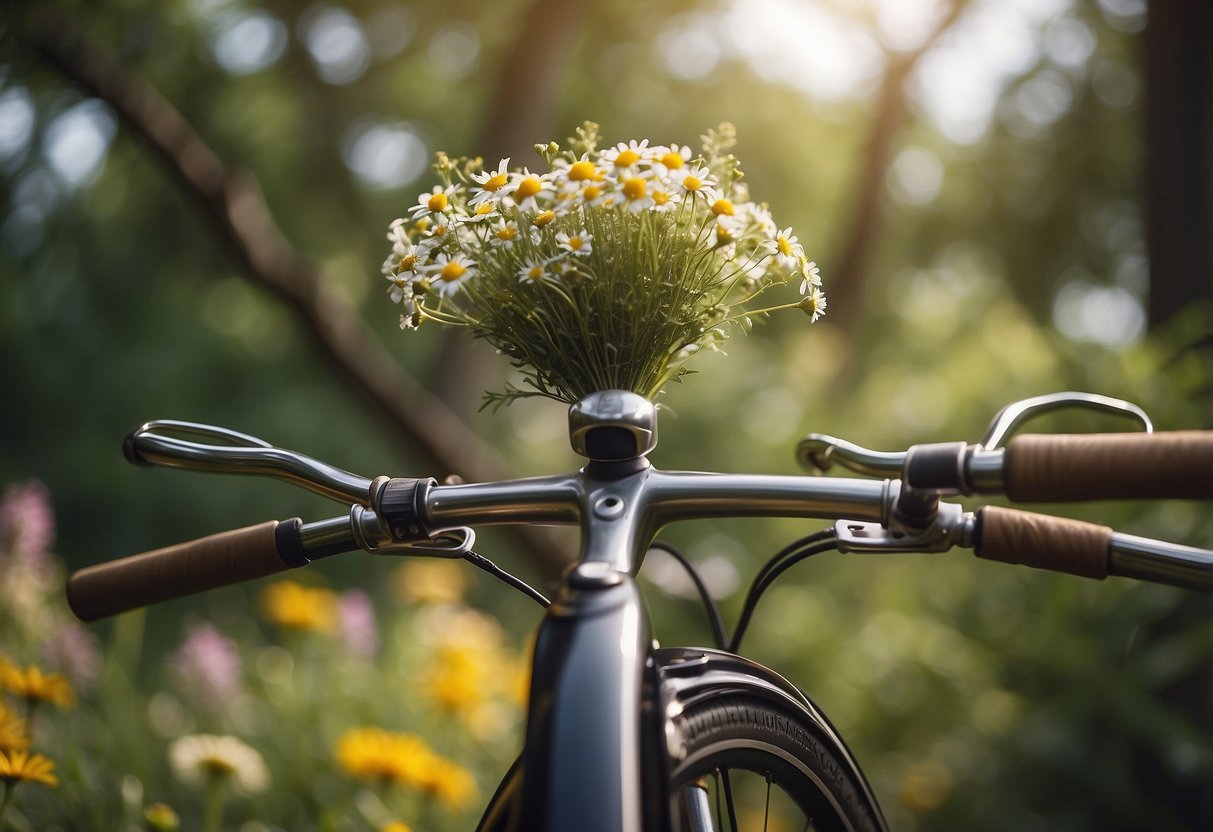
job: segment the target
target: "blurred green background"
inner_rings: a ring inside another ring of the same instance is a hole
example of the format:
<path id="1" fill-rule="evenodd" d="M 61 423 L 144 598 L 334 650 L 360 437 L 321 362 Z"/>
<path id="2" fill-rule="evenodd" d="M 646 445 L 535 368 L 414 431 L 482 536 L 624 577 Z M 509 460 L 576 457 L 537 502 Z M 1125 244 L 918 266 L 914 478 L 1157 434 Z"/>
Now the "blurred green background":
<path id="1" fill-rule="evenodd" d="M 696 145 L 703 129 L 731 120 L 750 187 L 820 266 L 830 304 L 824 321 L 776 320 L 699 362 L 700 374 L 667 391 L 659 467 L 792 473 L 794 442 L 810 429 L 891 450 L 916 442 L 978 438 L 997 408 L 1018 398 L 1069 388 L 1133 399 L 1163 428 L 1213 427 L 1210 332 L 1208 147 L 1189 160 L 1151 138 L 1151 90 L 1186 90 L 1208 141 L 1208 92 L 1184 85 L 1208 70 L 1207 47 L 1190 72 L 1146 59 L 1185 48 L 1151 32 L 1209 31 L 1208 13 L 1148 9 L 1142 0 L 868 0 L 680 2 L 279 2 L 126 0 L 11 5 L 0 45 L 0 305 L 2 482 L 40 479 L 50 488 L 59 525 L 57 550 L 72 568 L 271 517 L 332 515 L 326 503 L 279 484 L 131 468 L 119 455 L 122 436 L 153 417 L 225 424 L 368 475 L 444 475 L 431 454 L 316 347 L 316 334 L 282 298 L 255 281 L 212 211 L 81 77 L 152 85 L 183 117 L 226 165 L 254 176 L 288 246 L 317 273 L 330 305 L 451 409 L 429 428 L 470 427 L 519 475 L 572 468 L 559 404 L 529 400 L 496 414 L 476 412 L 483 389 L 499 385 L 509 369 L 488 349 L 434 329 L 402 334 L 378 273 L 386 229 L 431 183 L 427 166 L 436 149 L 536 166 L 530 143 L 566 137 L 585 118 L 599 122 L 607 139 Z M 802 685 L 833 718 L 869 775 L 895 829 L 1197 829 L 1213 823 L 1213 612 L 1207 597 L 1113 579 L 1104 584 L 983 564 L 953 555 L 862 560 L 827 555 L 798 568 L 774 590 L 747 638 L 748 653 Z M 812 523 L 717 524 L 669 531 L 709 571 L 726 608 L 736 614 L 745 583 L 764 559 Z M 1213 520 L 1206 504 L 1171 503 L 1141 508 L 1109 503 L 1074 512 L 1128 531 L 1213 547 Z M 699 611 L 655 555 L 649 601 L 663 643 L 707 641 Z M 177 643 L 187 613 L 229 614 L 247 604 L 251 591 L 236 589 L 150 611 L 147 656 Z M 391 564 L 356 556 L 318 568 L 334 586 L 377 585 Z M 479 582 L 477 598 L 519 637 L 538 621 L 531 609 Z M 541 584 L 549 575 L 504 537 L 488 533 L 482 551 Z M 1187 223 L 1204 229 L 1204 249 L 1162 255 L 1156 230 Z M 1204 196 L 1157 208 L 1158 190 L 1187 165 Z M 1113 429 L 1116 421 L 1058 415 L 1041 429 Z M 117 73 L 87 60 L 98 48 Z"/>

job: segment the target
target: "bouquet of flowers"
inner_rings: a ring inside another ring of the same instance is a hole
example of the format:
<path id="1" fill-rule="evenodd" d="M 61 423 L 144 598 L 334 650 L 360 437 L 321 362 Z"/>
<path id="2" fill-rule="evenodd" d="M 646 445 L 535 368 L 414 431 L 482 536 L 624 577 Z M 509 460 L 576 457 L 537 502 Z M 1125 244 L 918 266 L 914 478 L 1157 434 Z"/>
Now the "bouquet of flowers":
<path id="1" fill-rule="evenodd" d="M 382 267 L 392 301 L 403 306 L 400 327 L 413 330 L 427 321 L 465 326 L 510 358 L 529 386 L 488 394 L 486 404 L 499 405 L 524 396 L 544 396 L 571 403 L 598 389 L 626 389 L 654 399 L 667 382 L 686 374 L 686 360 L 704 349 L 718 350 L 732 328 L 748 329 L 755 319 L 781 309 L 800 308 L 815 322 L 826 310 L 818 273 L 790 228 L 778 228 L 766 206 L 751 199 L 734 155 L 735 131 L 728 123 L 704 134 L 701 155 L 679 145 L 660 146 L 634 140 L 599 149 L 597 125 L 587 121 L 562 149 L 556 142 L 535 146 L 548 170 L 510 169 L 508 158 L 488 170 L 480 159 L 455 159 L 439 152 L 434 168 L 442 182 L 420 196 L 407 215 L 391 222 L 388 237 L 393 249 Z M 753 302 L 770 288 L 798 282 L 800 297 L 760 309 Z"/>

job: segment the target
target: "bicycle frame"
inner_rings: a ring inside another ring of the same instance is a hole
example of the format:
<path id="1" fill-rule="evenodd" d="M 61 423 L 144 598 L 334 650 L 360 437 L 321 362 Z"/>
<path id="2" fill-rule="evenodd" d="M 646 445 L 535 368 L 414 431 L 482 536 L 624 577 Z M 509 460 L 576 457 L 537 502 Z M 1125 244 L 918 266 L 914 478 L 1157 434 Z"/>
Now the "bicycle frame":
<path id="1" fill-rule="evenodd" d="M 499 483 L 433 487 L 426 492 L 420 514 L 429 532 L 440 532 L 483 520 L 490 506 L 494 522 L 579 523 L 582 529 L 581 557 L 569 573 L 540 628 L 536 642 L 523 762 L 514 768 L 486 812 L 480 829 L 581 830 L 588 832 L 670 828 L 672 821 L 664 760 L 677 754 L 676 730 L 671 720 L 681 700 L 710 691 L 750 690 L 797 708 L 864 783 L 850 753 L 822 715 L 784 679 L 760 666 L 719 651 L 653 651 L 647 615 L 634 578 L 655 533 L 669 522 L 719 516 L 792 516 L 887 521 L 897 493 L 893 483 L 796 477 L 729 475 L 658 471 L 642 459 L 624 466 L 590 466 L 574 475 Z M 668 748 L 646 748 L 645 737 L 663 737 Z"/>

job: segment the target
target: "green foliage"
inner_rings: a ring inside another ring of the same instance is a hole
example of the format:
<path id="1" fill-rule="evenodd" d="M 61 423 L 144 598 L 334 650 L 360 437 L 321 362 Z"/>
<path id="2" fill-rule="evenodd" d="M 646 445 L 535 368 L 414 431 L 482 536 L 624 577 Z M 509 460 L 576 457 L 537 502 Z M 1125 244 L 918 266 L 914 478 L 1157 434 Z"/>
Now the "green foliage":
<path id="1" fill-rule="evenodd" d="M 1190 346 L 1211 329 L 1206 309 L 1136 343 L 1122 331 L 1111 347 L 1085 341 L 1060 300 L 1065 287 L 1114 289 L 1140 301 L 1146 291 L 1140 196 L 1141 83 L 1134 20 L 1106 4 L 1080 2 L 1018 32 L 1019 63 L 989 91 L 989 129 L 966 142 L 949 137 L 930 116 L 929 83 L 918 78 L 880 203 L 882 222 L 865 283 L 814 327 L 776 320 L 730 342 L 728 359 L 705 365 L 698 384 L 670 386 L 655 463 L 666 468 L 791 472 L 794 441 L 809 429 L 892 450 L 923 441 L 977 438 L 990 415 L 1009 400 L 1061 389 L 1085 389 L 1138 401 L 1163 429 L 1210 426 L 1208 357 Z M 328 517 L 332 507 L 275 485 L 129 468 L 119 458 L 119 438 L 147 418 L 176 417 L 229 425 L 368 474 L 424 475 L 403 438 L 351 395 L 286 308 L 244 280 L 241 264 L 156 161 L 104 108 L 90 117 L 106 151 L 81 180 L 67 179 L 49 154 L 74 107 L 88 101 L 30 51 L 16 19 L 4 19 L 0 81 L 8 127 L 32 120 L 0 157 L 0 429 L 6 437 L 0 479 L 46 481 L 60 519 L 60 550 L 72 568 L 271 517 Z M 841 728 L 899 829 L 1202 828 L 1210 824 L 1209 604 L 1175 590 L 1030 573 L 954 556 L 876 560 L 822 556 L 792 571 L 759 610 L 746 648 L 807 689 Z M 432 386 L 479 390 L 516 381 L 501 358 L 428 335 L 404 340 L 380 295 L 382 228 L 409 205 L 432 148 L 479 153 L 515 36 L 526 35 L 526 4 L 346 3 L 371 46 L 362 74 L 335 82 L 305 43 L 318 12 L 297 3 L 124 3 L 61 3 L 72 22 L 170 100 L 227 162 L 254 172 L 284 233 L 411 371 Z M 691 144 L 704 123 L 735 122 L 749 185 L 814 253 L 831 293 L 877 99 L 870 90 L 881 60 L 862 66 L 861 81 L 839 98 L 811 92 L 778 61 L 788 51 L 770 47 L 797 20 L 758 21 L 760 3 L 726 18 L 718 5 L 625 3 L 589 4 L 559 78 L 557 116 L 535 136 L 560 135 L 589 116 L 608 134 Z M 147 706 L 159 693 L 179 697 L 154 661 L 176 649 L 189 614 L 217 620 L 252 661 L 250 735 L 275 770 L 294 755 L 317 765 L 342 727 L 322 720 L 318 731 L 280 730 L 269 709 L 287 705 L 285 693 L 256 672 L 256 655 L 283 644 L 240 612 L 250 596 L 238 590 L 169 605 L 97 630 L 106 656 L 100 687 L 69 714 L 45 713 L 37 744 L 57 759 L 60 789 L 22 788 L 16 807 L 78 829 L 110 829 L 150 799 L 196 810 L 198 797 L 167 779 L 167 737 L 152 728 Z M 306 663 L 311 674 L 337 681 L 341 713 L 415 732 L 429 725 L 411 710 L 420 659 L 388 637 L 407 625 L 384 624 L 385 651 L 373 665 L 334 655 L 321 641 Z M 525 475 L 576 466 L 565 444 L 562 407 L 529 399 L 496 416 L 464 414 Z M 806 524 L 748 522 L 669 530 L 698 559 L 748 575 Z M 1141 509 L 1105 504 L 1076 510 L 1126 531 L 1211 546 L 1208 506 L 1173 503 Z M 320 796 L 349 800 L 348 784 L 332 774 L 308 784 L 291 774 L 256 802 L 231 803 L 229 816 L 293 828 Z M 220 40 L 253 10 L 268 14 L 282 51 L 258 69 L 238 72 L 217 58 Z M 650 602 L 662 643 L 706 642 L 700 611 L 659 584 Z M 376 180 L 348 165 L 394 135 L 402 165 Z M 326 564 L 318 569 L 335 587 L 376 586 L 383 575 L 363 565 Z M 473 599 L 523 630 L 534 620 L 495 593 Z M 439 750 L 477 769 L 483 796 L 493 786 L 493 763 L 473 763 L 454 738 Z M 759 24 L 764 51 L 721 35 Z M 1064 415 L 1040 429 L 1120 427 Z M 846 54 L 862 59 L 875 45 L 846 31 Z M 522 552 L 496 558 L 526 570 Z M 381 622 L 398 620 L 376 596 Z M 736 614 L 739 590 L 724 600 Z"/>

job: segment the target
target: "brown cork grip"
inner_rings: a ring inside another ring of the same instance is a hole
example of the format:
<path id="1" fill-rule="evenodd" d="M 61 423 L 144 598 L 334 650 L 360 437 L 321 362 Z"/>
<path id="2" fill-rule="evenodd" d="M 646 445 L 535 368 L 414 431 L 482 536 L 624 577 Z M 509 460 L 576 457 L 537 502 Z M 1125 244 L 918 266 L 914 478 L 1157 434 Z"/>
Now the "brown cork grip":
<path id="1" fill-rule="evenodd" d="M 1074 574 L 1079 576 L 1102 579 L 1108 575 L 1109 547 L 1113 533 L 1111 528 L 1074 520 L 991 506 L 978 509 L 974 550 L 978 557 Z"/>
<path id="2" fill-rule="evenodd" d="M 1045 502 L 1107 499 L 1213 499 L 1213 431 L 1194 431 L 1131 433 L 1061 435 L 1023 435 L 1012 440 L 1006 449 L 1004 474 L 1007 494 L 1013 500 L 1027 502 Z"/>
<path id="3" fill-rule="evenodd" d="M 140 607 L 279 572 L 290 568 L 279 553 L 274 533 L 279 524 L 277 520 L 217 534 L 129 557 L 84 568 L 72 574 L 67 581 L 67 598 L 73 613 L 83 621 L 91 621 Z"/>

